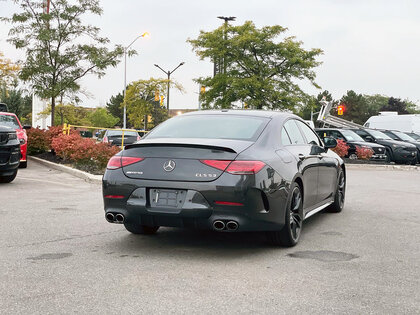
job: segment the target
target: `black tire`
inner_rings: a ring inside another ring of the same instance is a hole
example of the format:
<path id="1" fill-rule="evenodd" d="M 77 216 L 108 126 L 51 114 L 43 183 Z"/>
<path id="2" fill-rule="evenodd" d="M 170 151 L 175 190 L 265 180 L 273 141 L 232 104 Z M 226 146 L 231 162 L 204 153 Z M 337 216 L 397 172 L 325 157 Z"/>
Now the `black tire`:
<path id="1" fill-rule="evenodd" d="M 159 226 L 152 226 L 154 227 L 133 223 L 127 223 L 127 222 L 123 224 L 127 230 L 128 231 L 134 234 L 139 234 L 148 235 L 155 234 L 159 228 Z"/>
<path id="2" fill-rule="evenodd" d="M 27 168 L 27 161 L 23 162 L 20 162 L 19 167 L 20 168 Z"/>
<path id="3" fill-rule="evenodd" d="M 14 173 L 14 174 L 7 176 L 0 176 L 0 183 L 9 183 L 11 182 L 16 178 L 17 174 L 17 169 Z"/>
<path id="4" fill-rule="evenodd" d="M 299 240 L 302 228 L 303 222 L 303 201 L 302 190 L 298 184 L 295 181 L 291 186 L 289 196 L 285 213 L 285 224 L 283 228 L 279 231 L 273 231 L 267 232 L 267 240 L 274 245 L 279 245 L 287 247 L 291 247 L 296 245 Z"/>
<path id="5" fill-rule="evenodd" d="M 334 201 L 331 205 L 327 207 L 326 211 L 329 212 L 333 213 L 337 213 L 341 212 L 344 206 L 345 198 L 346 180 L 344 172 L 343 172 L 341 168 L 339 171 L 337 185 L 335 194 Z"/>

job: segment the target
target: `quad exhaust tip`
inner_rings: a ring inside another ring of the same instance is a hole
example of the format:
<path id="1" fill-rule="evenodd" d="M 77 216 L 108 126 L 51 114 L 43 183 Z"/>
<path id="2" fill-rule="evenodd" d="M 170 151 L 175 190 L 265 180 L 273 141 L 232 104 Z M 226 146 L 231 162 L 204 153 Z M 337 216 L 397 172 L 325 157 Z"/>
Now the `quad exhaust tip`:
<path id="1" fill-rule="evenodd" d="M 124 221 L 124 217 L 123 215 L 118 213 L 118 214 L 115 215 L 115 221 L 119 223 L 123 223 Z"/>
<path id="2" fill-rule="evenodd" d="M 226 228 L 229 230 L 233 231 L 238 229 L 238 223 L 234 221 L 230 221 L 226 224 Z"/>
<path id="3" fill-rule="evenodd" d="M 111 223 L 124 223 L 125 218 L 123 214 L 119 213 L 113 214 L 115 213 L 106 213 L 106 215 L 105 216 L 107 221 Z"/>
<path id="4" fill-rule="evenodd" d="M 215 230 L 220 231 L 224 230 L 225 228 L 225 223 L 223 221 L 217 220 L 213 222 L 213 226 Z"/>
<path id="5" fill-rule="evenodd" d="M 213 226 L 214 230 L 219 231 L 227 230 L 230 231 L 234 231 L 238 229 L 239 225 L 236 221 L 227 221 L 217 220 L 213 222 Z"/>
<path id="6" fill-rule="evenodd" d="M 111 223 L 115 222 L 114 221 L 114 214 L 110 213 L 107 213 L 106 216 L 106 220 Z"/>

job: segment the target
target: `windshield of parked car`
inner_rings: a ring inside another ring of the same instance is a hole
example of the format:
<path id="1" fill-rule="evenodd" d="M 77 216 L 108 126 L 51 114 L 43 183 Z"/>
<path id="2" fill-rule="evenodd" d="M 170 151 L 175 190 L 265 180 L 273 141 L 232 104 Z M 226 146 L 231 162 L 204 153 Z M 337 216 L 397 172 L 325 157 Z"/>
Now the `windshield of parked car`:
<path id="1" fill-rule="evenodd" d="M 122 131 L 120 130 L 108 130 L 106 136 L 110 137 L 114 136 L 118 136 L 122 137 Z M 133 136 L 137 137 L 138 135 L 138 133 L 134 131 L 124 131 L 124 137 Z"/>
<path id="2" fill-rule="evenodd" d="M 358 135 L 353 131 L 352 130 L 348 130 L 342 129 L 340 131 L 346 139 L 348 141 L 359 141 L 364 142 L 363 138 Z"/>
<path id="3" fill-rule="evenodd" d="M 420 140 L 420 136 L 414 133 L 408 133 L 409 136 L 416 140 Z"/>
<path id="4" fill-rule="evenodd" d="M 374 137 L 377 139 L 390 140 L 392 140 L 392 138 L 391 138 L 382 132 L 375 130 L 368 130 L 368 134 L 369 133 Z"/>
<path id="5" fill-rule="evenodd" d="M 408 135 L 407 135 L 404 133 L 397 131 L 393 131 L 394 134 L 404 141 L 415 141 L 415 139 L 414 139 Z"/>
<path id="6" fill-rule="evenodd" d="M 0 115 L 0 126 L 4 126 L 9 127 L 15 129 L 20 129 L 19 123 L 18 122 L 15 116 L 9 115 Z"/>
<path id="7" fill-rule="evenodd" d="M 230 139 L 255 141 L 258 137 L 269 120 L 268 118 L 261 117 L 257 117 L 226 115 L 189 115 L 187 116 L 178 116 L 166 121 L 157 127 L 146 136 L 147 139 L 162 138 L 196 138 L 219 139 Z"/>

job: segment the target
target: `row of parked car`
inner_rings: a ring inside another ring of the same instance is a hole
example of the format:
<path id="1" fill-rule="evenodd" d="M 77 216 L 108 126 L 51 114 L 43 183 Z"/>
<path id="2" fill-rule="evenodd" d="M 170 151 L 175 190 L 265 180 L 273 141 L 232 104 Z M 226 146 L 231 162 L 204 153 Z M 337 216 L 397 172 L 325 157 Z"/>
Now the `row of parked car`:
<path id="1" fill-rule="evenodd" d="M 407 133 L 391 130 L 381 130 L 365 128 L 361 129 L 350 129 L 328 128 L 317 128 L 316 131 L 321 138 L 330 137 L 343 140 L 349 147 L 347 156 L 345 157 L 352 159 L 357 159 L 356 149 L 357 147 L 370 148 L 374 153 L 371 159 L 376 160 L 383 160 L 387 162 L 392 162 L 404 164 L 413 164 L 420 163 L 420 135 L 413 133 Z"/>
<path id="2" fill-rule="evenodd" d="M 17 174 L 18 168 L 27 168 L 27 136 L 26 131 L 20 122 L 17 116 L 13 113 L 7 112 L 7 106 L 0 102 L 0 183 L 5 183 L 13 181 Z"/>

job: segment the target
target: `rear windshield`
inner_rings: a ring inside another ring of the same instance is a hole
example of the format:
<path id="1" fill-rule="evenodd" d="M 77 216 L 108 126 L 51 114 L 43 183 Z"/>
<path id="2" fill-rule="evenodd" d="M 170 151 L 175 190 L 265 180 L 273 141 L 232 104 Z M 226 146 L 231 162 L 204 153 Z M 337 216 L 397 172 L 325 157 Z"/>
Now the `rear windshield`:
<path id="1" fill-rule="evenodd" d="M 15 129 L 20 129 L 20 127 L 15 116 L 7 115 L 0 115 L 0 126 L 6 126 Z"/>
<path id="2" fill-rule="evenodd" d="M 195 138 L 218 139 L 225 139 L 242 140 L 255 141 L 261 133 L 269 120 L 268 118 L 258 117 L 239 116 L 227 115 L 193 115 L 189 116 L 178 116 L 166 121 L 157 127 L 146 136 L 147 139 L 162 138 Z"/>
<path id="3" fill-rule="evenodd" d="M 122 131 L 120 130 L 109 130 L 108 129 L 107 134 L 108 137 L 113 136 L 122 136 Z M 138 136 L 138 133 L 134 131 L 124 131 L 124 136 Z"/>

